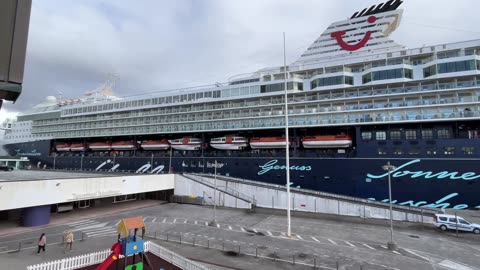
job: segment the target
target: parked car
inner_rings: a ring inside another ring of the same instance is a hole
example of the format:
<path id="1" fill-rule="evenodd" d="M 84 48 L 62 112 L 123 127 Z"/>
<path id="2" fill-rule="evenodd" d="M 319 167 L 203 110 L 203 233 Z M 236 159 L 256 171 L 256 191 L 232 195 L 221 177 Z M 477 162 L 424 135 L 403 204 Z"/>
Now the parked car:
<path id="1" fill-rule="evenodd" d="M 10 166 L 2 165 L 0 167 L 0 171 L 10 171 L 14 170 L 14 168 Z"/>
<path id="2" fill-rule="evenodd" d="M 441 214 L 435 214 L 434 218 L 434 222 L 435 226 L 439 228 L 443 231 L 445 231 L 448 229 L 455 230 L 458 225 L 458 230 L 461 231 L 465 231 L 474 232 L 475 234 L 479 234 L 480 232 L 480 224 L 476 224 L 468 221 L 461 217 L 453 215 Z"/>

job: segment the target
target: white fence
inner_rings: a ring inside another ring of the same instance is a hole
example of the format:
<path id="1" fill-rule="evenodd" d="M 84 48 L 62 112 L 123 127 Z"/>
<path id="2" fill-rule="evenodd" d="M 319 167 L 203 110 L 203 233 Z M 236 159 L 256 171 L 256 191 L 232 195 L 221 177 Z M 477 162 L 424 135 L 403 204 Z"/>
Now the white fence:
<path id="1" fill-rule="evenodd" d="M 28 266 L 26 270 L 72 270 L 93 265 L 99 264 L 105 260 L 111 253 L 110 249 L 96 252 L 54 261 Z M 211 270 L 204 266 L 187 259 L 167 249 L 149 241 L 144 242 L 144 248 L 145 252 L 149 252 L 170 263 L 182 269 L 191 270 Z M 124 256 L 120 256 L 122 259 Z"/>

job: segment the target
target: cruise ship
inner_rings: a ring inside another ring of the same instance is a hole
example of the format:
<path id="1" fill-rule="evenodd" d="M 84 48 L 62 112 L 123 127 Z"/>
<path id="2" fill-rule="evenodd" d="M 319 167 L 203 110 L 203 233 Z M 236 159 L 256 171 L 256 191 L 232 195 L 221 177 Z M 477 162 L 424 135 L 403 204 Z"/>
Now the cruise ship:
<path id="1" fill-rule="evenodd" d="M 234 77 L 226 83 L 119 98 L 112 95 L 113 82 L 109 81 L 99 90 L 80 100 L 50 97 L 27 113 L 20 115 L 7 135 L 5 149 L 12 155 L 28 157 L 33 168 L 149 173 L 213 173 L 216 166 L 218 174 L 282 185 L 286 184 L 286 146 L 289 150 L 291 183 L 295 187 L 388 202 L 388 172 L 383 169 L 388 162 L 395 166 L 391 174 L 393 202 L 406 206 L 463 209 L 480 207 L 480 137 L 480 39 L 410 49 L 388 38 L 399 27 L 402 17 L 401 0 L 391 0 L 356 12 L 348 19 L 332 23 L 294 62 L 284 66 L 261 69 L 248 75 Z M 289 118 L 289 140 L 285 136 L 285 113 Z M 285 84 L 288 92 L 288 111 L 285 111 Z"/>

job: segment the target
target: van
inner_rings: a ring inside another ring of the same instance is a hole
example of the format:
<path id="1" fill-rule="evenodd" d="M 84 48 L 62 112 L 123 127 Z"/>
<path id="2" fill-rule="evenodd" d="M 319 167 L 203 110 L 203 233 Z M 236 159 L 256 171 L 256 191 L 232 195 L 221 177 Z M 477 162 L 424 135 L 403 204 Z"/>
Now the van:
<path id="1" fill-rule="evenodd" d="M 441 214 L 435 214 L 434 219 L 434 225 L 439 228 L 443 231 L 446 231 L 447 229 L 456 230 L 458 226 L 458 231 L 465 231 L 474 232 L 475 234 L 479 234 L 480 232 L 480 225 L 468 221 L 461 217 L 453 215 Z"/>

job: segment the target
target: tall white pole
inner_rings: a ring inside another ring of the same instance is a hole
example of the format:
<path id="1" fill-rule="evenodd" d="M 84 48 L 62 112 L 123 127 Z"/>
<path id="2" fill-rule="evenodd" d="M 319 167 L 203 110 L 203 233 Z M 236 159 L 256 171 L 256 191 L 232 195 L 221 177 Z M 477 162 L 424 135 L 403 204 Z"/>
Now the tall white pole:
<path id="1" fill-rule="evenodd" d="M 391 172 L 392 168 L 390 164 L 390 162 L 387 163 L 388 169 L 388 181 L 389 195 L 389 199 L 390 217 L 390 234 L 391 238 L 389 242 L 394 243 L 393 238 L 393 216 L 392 205 L 392 201 L 391 182 Z"/>
<path id="2" fill-rule="evenodd" d="M 284 50 L 284 72 L 285 102 L 285 129 L 286 147 L 285 145 L 286 151 L 286 172 L 287 204 L 287 236 L 291 238 L 291 217 L 290 212 L 291 208 L 290 189 L 290 173 L 289 150 L 289 143 L 288 114 L 288 110 L 287 87 L 287 74 L 286 57 L 285 32 L 283 32 Z"/>
<path id="3" fill-rule="evenodd" d="M 216 223 L 216 201 L 217 185 L 217 160 L 215 160 L 214 177 L 214 215 L 213 222 Z"/>

